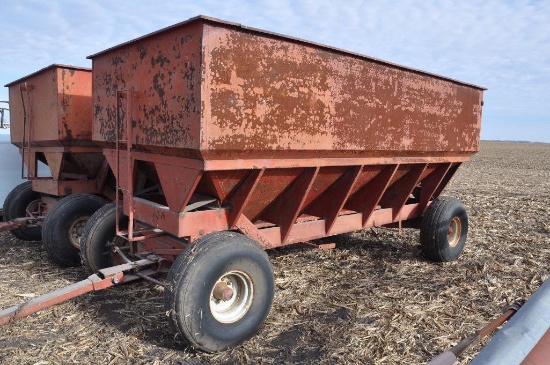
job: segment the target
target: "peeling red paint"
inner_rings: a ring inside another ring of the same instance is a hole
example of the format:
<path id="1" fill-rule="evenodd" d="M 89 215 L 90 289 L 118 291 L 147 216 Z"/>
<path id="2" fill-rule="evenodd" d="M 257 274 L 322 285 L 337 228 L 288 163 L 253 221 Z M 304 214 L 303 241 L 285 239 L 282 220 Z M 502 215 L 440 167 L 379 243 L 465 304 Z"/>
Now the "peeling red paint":
<path id="1" fill-rule="evenodd" d="M 185 23 L 109 50 L 92 57 L 94 64 L 94 140 L 106 146 L 113 147 L 116 109 L 115 90 L 134 90 L 142 94 L 130 116 L 136 126 L 133 144 L 147 151 L 171 155 L 208 159 L 260 156 L 267 158 L 278 158 L 276 151 L 288 151 L 294 156 L 305 156 L 307 150 L 326 156 L 404 156 L 460 154 L 470 155 L 478 150 L 481 113 L 482 88 L 332 49 L 207 19 L 198 18 Z M 125 105 L 120 105 L 121 119 L 125 118 Z"/>

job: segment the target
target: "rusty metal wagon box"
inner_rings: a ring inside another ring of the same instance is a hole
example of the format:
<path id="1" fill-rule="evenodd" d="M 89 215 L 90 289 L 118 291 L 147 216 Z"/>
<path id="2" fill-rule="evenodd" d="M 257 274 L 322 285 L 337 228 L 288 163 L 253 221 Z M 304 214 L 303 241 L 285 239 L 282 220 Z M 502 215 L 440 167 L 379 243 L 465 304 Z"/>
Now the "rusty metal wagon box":
<path id="1" fill-rule="evenodd" d="M 91 77 L 91 70 L 86 68 L 54 64 L 8 84 L 11 113 L 11 142 L 21 148 L 24 141 L 32 140 L 32 145 L 44 147 L 53 146 L 93 146 L 91 139 L 92 122 Z"/>
<path id="2" fill-rule="evenodd" d="M 115 139 L 115 114 L 125 112 L 126 102 L 117 108 L 116 91 L 134 91 L 131 103 L 131 117 L 135 126 L 132 143 L 146 151 L 204 159 L 315 157 L 376 157 L 469 155 L 478 150 L 483 88 L 436 75 L 322 45 L 201 16 L 93 55 L 94 141 L 111 147 Z"/>

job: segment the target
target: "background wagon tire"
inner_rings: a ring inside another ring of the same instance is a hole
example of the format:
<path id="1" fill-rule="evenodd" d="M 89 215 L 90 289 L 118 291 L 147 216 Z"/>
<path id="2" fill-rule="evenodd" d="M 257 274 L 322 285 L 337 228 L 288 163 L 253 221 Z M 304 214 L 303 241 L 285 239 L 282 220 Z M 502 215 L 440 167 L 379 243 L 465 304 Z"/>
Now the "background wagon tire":
<path id="1" fill-rule="evenodd" d="M 208 352 L 215 352 L 239 345 L 257 332 L 265 320 L 270 310 L 274 294 L 274 280 L 272 268 L 266 253 L 257 243 L 247 237 L 235 232 L 216 232 L 197 239 L 178 256 L 169 272 L 164 293 L 165 307 L 170 325 L 193 347 Z M 227 293 L 228 287 L 231 293 Z"/>
<path id="2" fill-rule="evenodd" d="M 79 266 L 81 262 L 79 253 L 80 239 L 82 236 L 85 225 L 90 216 L 107 203 L 106 199 L 90 194 L 78 194 L 65 197 L 56 203 L 46 216 L 42 228 L 43 245 L 50 259 L 58 265 L 65 267 Z"/>
<path id="3" fill-rule="evenodd" d="M 111 202 L 95 212 L 88 221 L 84 229 L 80 253 L 83 265 L 91 272 L 96 272 L 104 268 L 116 265 L 111 246 L 115 238 L 116 224 L 116 202 Z M 122 205 L 119 206 L 120 218 L 120 229 L 126 229 L 128 224 L 128 217 L 124 216 L 122 212 Z"/>
<path id="4" fill-rule="evenodd" d="M 8 221 L 12 219 L 26 217 L 28 208 L 31 212 L 36 209 L 40 203 L 41 196 L 40 193 L 34 192 L 32 189 L 32 183 L 28 181 L 15 187 L 4 200 L 3 207 L 4 221 Z M 41 227 L 30 227 L 13 230 L 10 232 L 15 236 L 21 239 L 29 241 L 37 241 L 41 240 Z"/>
<path id="5" fill-rule="evenodd" d="M 459 257 L 464 248 L 468 231 L 468 218 L 466 210 L 462 203 L 457 199 L 450 197 L 441 197 L 434 200 L 427 210 L 422 220 L 420 235 L 421 245 L 423 253 L 428 259 L 438 262 L 447 262 L 455 260 Z"/>

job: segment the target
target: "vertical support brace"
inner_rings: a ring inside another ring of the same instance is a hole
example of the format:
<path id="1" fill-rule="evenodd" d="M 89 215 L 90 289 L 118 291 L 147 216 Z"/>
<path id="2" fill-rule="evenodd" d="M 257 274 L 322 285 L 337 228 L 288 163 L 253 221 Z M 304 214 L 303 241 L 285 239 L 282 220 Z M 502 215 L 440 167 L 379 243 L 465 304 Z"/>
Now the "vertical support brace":
<path id="1" fill-rule="evenodd" d="M 120 106 L 119 106 L 126 93 L 117 89 L 116 96 L 116 109 L 115 132 L 115 149 L 116 153 L 115 164 L 115 178 L 116 182 L 115 201 L 116 208 L 115 212 L 116 218 L 116 233 L 117 235 L 121 233 L 120 226 L 120 206 L 121 202 L 120 197 L 120 191 L 121 189 L 119 184 L 120 178 L 120 148 L 121 136 L 121 125 L 120 121 L 121 117 Z"/>
<path id="2" fill-rule="evenodd" d="M 354 185 L 358 178 L 362 170 L 363 166 L 354 166 L 350 168 L 334 183 L 307 209 L 306 213 L 325 218 L 326 229 L 326 233 L 329 234 L 338 216 L 350 195 Z"/>
<path id="3" fill-rule="evenodd" d="M 245 178 L 241 185 L 231 198 L 228 205 L 232 208 L 231 209 L 228 219 L 228 225 L 233 228 L 235 227 L 237 222 L 241 216 L 252 195 L 252 194 L 259 182 L 264 173 L 264 169 L 256 169 L 251 171 L 249 175 Z"/>
<path id="4" fill-rule="evenodd" d="M 399 166 L 400 165 L 391 165 L 386 167 L 354 195 L 349 205 L 351 209 L 362 213 L 362 222 L 364 228 L 378 205 L 393 178 Z"/>
<path id="5" fill-rule="evenodd" d="M 281 242 L 284 243 L 288 236 L 292 227 L 303 208 L 307 196 L 319 171 L 319 167 L 307 168 L 290 187 L 273 202 L 262 216 L 267 221 L 275 223 L 281 227 Z"/>
<path id="6" fill-rule="evenodd" d="M 432 173 L 422 180 L 421 184 L 419 201 L 418 208 L 418 212 L 421 213 L 425 210 L 434 193 L 443 180 L 452 165 L 448 162 L 437 167 Z"/>
<path id="7" fill-rule="evenodd" d="M 435 191 L 432 195 L 433 198 L 437 198 L 441 193 L 443 190 L 447 185 L 458 169 L 460 167 L 461 163 L 454 163 L 450 167 L 442 180 Z"/>
<path id="8" fill-rule="evenodd" d="M 127 172 L 128 206 L 129 204 L 128 211 L 128 240 L 132 241 L 133 237 L 134 223 L 134 203 L 133 199 L 134 193 L 134 160 L 131 153 L 133 141 L 132 114 L 131 116 L 133 97 L 140 97 L 134 91 L 130 91 L 127 96 L 127 102 L 125 118 L 126 120 L 126 125 L 127 143 L 126 141 Z"/>
<path id="9" fill-rule="evenodd" d="M 410 170 L 387 190 L 381 200 L 381 205 L 385 207 L 386 206 L 392 208 L 392 215 L 394 220 L 398 218 L 399 214 L 409 198 L 413 190 L 417 184 L 422 174 L 429 164 L 418 165 L 412 166 Z"/>
<path id="10" fill-rule="evenodd" d="M 23 111 L 23 125 L 22 148 L 21 179 L 28 179 L 36 176 L 36 162 L 33 167 L 31 164 L 31 155 L 32 133 L 32 127 L 31 123 L 32 119 L 30 101 L 30 95 L 29 91 L 34 87 L 26 82 L 20 85 L 20 92 L 22 101 Z M 24 173 L 25 159 L 25 150 L 27 150 L 27 177 Z M 28 141 L 25 140 L 28 133 Z M 32 158 L 36 158 L 33 153 Z M 26 104 L 25 101 L 25 95 L 26 97 Z"/>

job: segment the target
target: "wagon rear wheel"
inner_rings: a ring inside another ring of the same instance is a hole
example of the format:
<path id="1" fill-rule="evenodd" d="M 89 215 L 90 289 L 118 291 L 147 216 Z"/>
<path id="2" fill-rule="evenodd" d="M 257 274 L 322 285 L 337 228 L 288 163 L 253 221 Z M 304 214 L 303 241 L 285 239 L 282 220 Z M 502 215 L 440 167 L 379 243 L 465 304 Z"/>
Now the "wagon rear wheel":
<path id="1" fill-rule="evenodd" d="M 92 215 L 85 226 L 81 242 L 80 253 L 83 265 L 91 272 L 96 272 L 104 268 L 112 266 L 123 262 L 123 259 L 117 259 L 113 251 L 113 246 L 124 244 L 123 239 L 116 237 L 116 203 L 112 202 L 104 206 Z M 126 229 L 128 225 L 128 218 L 122 212 L 122 206 L 119 206 L 120 220 L 120 229 Z"/>
<path id="2" fill-rule="evenodd" d="M 209 352 L 217 352 L 240 344 L 255 334 L 264 322 L 270 310 L 274 294 L 274 281 L 272 268 L 266 253 L 256 242 L 238 233 L 230 232 L 217 232 L 200 238 L 187 247 L 175 261 L 168 275 L 164 296 L 165 306 L 170 324 L 192 347 Z"/>
<path id="3" fill-rule="evenodd" d="M 455 260 L 459 257 L 463 250 L 465 245 L 468 231 L 468 218 L 466 210 L 462 203 L 457 199 L 450 197 L 441 197 L 434 200 L 427 210 L 422 220 L 420 235 L 422 250 L 425 256 L 431 260 L 438 262 L 446 262 Z"/>
<path id="4" fill-rule="evenodd" d="M 4 201 L 3 207 L 4 221 L 8 221 L 16 218 L 29 217 L 33 215 L 39 215 L 40 211 L 41 197 L 40 193 L 34 192 L 32 189 L 32 183 L 29 180 L 15 187 L 8 195 Z M 22 228 L 11 231 L 13 235 L 21 239 L 29 241 L 39 241 L 42 237 L 40 227 L 29 227 L 27 228 Z"/>
<path id="5" fill-rule="evenodd" d="M 48 254 L 49 258 L 57 264 L 64 267 L 78 266 L 81 263 L 79 254 L 80 246 L 80 242 L 86 223 L 91 215 L 107 203 L 105 199 L 91 194 L 78 194 L 65 197 L 55 204 L 51 210 L 47 214 L 42 227 L 43 245 Z"/>

